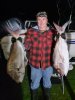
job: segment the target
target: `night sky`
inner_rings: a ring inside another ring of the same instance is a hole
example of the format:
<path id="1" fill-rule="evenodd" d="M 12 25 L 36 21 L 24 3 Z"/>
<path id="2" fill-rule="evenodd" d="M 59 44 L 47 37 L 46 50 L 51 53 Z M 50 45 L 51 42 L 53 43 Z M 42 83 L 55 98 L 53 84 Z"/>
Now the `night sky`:
<path id="1" fill-rule="evenodd" d="M 0 21 L 5 20 L 11 17 L 17 17 L 25 21 L 26 20 L 35 20 L 36 16 L 36 13 L 40 11 L 46 11 L 48 15 L 49 22 L 52 23 L 53 23 L 54 20 L 57 24 L 59 22 L 61 24 L 65 23 L 68 19 L 69 20 L 71 12 L 71 10 L 73 14 L 73 18 L 75 15 L 74 11 L 75 12 L 74 8 L 75 10 L 75 5 L 72 10 L 72 7 L 75 2 L 75 0 L 22 0 L 24 1 L 20 0 L 14 0 L 12 1 L 10 0 L 10 2 L 4 1 L 2 0 L 2 2 L 0 1 L 1 2 L 0 5 Z M 5 3 L 5 7 L 4 5 Z"/>

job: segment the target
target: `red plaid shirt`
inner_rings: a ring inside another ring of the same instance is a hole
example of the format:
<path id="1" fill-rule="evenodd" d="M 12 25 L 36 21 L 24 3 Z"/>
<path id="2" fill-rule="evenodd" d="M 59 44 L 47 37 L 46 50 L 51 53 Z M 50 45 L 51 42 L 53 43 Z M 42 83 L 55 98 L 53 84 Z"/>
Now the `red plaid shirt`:
<path id="1" fill-rule="evenodd" d="M 39 68 L 40 66 L 43 70 L 44 69 L 50 66 L 51 66 L 51 51 L 53 39 L 52 36 L 53 38 L 53 34 L 50 30 L 44 31 L 46 32 L 41 33 L 37 30 L 32 28 L 33 29 L 29 29 L 26 36 L 25 41 L 25 47 L 28 51 L 29 49 L 29 55 L 28 53 L 29 57 L 28 60 L 29 58 L 29 64 L 30 64 L 34 67 Z"/>

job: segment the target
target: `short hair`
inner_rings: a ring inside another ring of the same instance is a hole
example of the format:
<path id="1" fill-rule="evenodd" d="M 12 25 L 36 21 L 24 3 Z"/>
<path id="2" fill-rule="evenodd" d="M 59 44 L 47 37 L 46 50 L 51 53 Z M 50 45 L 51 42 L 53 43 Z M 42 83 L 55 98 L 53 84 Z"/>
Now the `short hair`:
<path id="1" fill-rule="evenodd" d="M 36 16 L 37 17 L 47 17 L 47 13 L 45 11 L 43 12 L 38 12 Z"/>

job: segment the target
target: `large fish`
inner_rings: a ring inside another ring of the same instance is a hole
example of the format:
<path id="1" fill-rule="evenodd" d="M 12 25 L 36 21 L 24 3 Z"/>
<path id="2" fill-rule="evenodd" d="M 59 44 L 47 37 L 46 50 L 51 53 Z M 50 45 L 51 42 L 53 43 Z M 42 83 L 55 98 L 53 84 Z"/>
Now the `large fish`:
<path id="1" fill-rule="evenodd" d="M 2 45 L 3 50 L 6 54 L 6 51 L 8 53 L 7 60 L 7 73 L 11 76 L 9 77 L 13 77 L 11 78 L 17 82 L 17 83 L 21 83 L 23 80 L 25 73 L 25 68 L 27 64 L 27 60 L 28 62 L 26 55 L 26 51 L 25 53 L 23 45 L 17 38 L 16 42 L 12 43 L 11 42 L 10 40 L 12 39 L 11 36 L 8 36 L 4 37 L 2 41 Z M 8 46 L 6 47 L 9 47 L 9 50 L 5 48 L 4 48 L 3 49 L 4 46 L 3 45 L 4 41 L 3 43 L 4 38 L 8 40 L 7 41 L 9 40 L 10 41 L 6 43 L 9 43 L 5 45 L 7 46 L 4 47 Z M 11 45 L 12 46 L 9 45 L 10 43 Z"/>
<path id="2" fill-rule="evenodd" d="M 53 56 L 54 66 L 61 75 L 65 75 L 65 77 L 68 73 L 69 67 L 69 56 L 68 47 L 66 41 L 66 39 L 63 39 L 61 35 L 64 33 L 67 26 L 69 22 L 67 22 L 61 27 L 54 23 L 54 25 L 56 29 L 59 34 L 59 37 L 56 43 L 54 50 Z"/>

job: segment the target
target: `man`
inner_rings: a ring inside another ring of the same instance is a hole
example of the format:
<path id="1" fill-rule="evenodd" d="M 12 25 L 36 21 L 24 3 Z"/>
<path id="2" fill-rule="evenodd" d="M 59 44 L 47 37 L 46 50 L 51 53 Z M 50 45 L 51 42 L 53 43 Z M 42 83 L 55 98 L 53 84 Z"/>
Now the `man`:
<path id="1" fill-rule="evenodd" d="M 27 35 L 25 39 L 25 46 L 26 50 L 29 50 L 29 54 L 28 59 L 29 57 L 29 64 L 31 68 L 31 84 L 32 96 L 32 100 L 38 100 L 38 96 L 37 94 L 40 83 L 41 78 L 43 79 L 44 95 L 44 99 L 46 100 L 50 100 L 50 94 L 51 82 L 50 78 L 51 80 L 51 76 L 53 72 L 53 69 L 51 65 L 51 60 L 52 50 L 51 52 L 52 48 L 53 38 L 53 33 L 47 25 L 48 23 L 48 18 L 46 12 L 39 12 L 39 14 L 38 12 L 36 16 L 37 22 L 37 26 L 29 29 L 27 33 Z"/>

